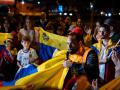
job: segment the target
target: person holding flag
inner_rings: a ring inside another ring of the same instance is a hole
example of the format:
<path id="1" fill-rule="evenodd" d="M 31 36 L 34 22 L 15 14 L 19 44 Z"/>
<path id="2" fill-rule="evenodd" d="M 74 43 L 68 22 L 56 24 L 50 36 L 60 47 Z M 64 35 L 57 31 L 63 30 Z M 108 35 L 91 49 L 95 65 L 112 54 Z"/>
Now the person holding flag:
<path id="1" fill-rule="evenodd" d="M 88 78 L 89 83 L 93 84 L 92 83 L 93 80 L 98 78 L 99 74 L 98 61 L 98 57 L 94 50 L 93 50 L 90 48 L 85 46 L 84 42 L 83 35 L 82 31 L 77 27 L 75 28 L 70 32 L 68 36 L 68 41 L 67 39 L 68 43 L 69 51 L 69 55 L 67 56 L 68 58 L 64 61 L 63 65 L 64 67 L 68 67 L 70 68 L 68 73 L 66 77 L 68 79 L 66 79 L 64 84 L 65 84 L 64 90 L 70 90 L 74 87 L 73 86 L 78 79 L 79 81 L 79 78 L 81 75 L 86 76 L 87 80 Z"/>

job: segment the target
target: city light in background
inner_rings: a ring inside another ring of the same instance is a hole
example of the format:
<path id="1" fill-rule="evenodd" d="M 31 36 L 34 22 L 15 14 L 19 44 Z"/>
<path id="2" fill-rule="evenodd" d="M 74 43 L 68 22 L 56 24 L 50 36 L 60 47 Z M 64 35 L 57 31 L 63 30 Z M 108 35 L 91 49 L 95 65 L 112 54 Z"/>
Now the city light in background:
<path id="1" fill-rule="evenodd" d="M 59 15 L 62 15 L 62 13 L 59 13 Z"/>
<path id="2" fill-rule="evenodd" d="M 93 7 L 93 3 L 90 2 L 90 8 L 93 9 L 94 5 Z"/>
<path id="3" fill-rule="evenodd" d="M 24 0 L 20 3 L 25 4 Z"/>
<path id="4" fill-rule="evenodd" d="M 106 12 L 105 16 L 108 16 Z"/>
<path id="5" fill-rule="evenodd" d="M 9 5 L 11 1 L 12 3 L 12 5 L 11 6 L 7 6 L 9 7 L 8 12 L 9 13 L 11 13 L 11 8 L 13 4 L 13 6 L 12 10 L 14 8 L 15 8 L 14 6 L 17 6 L 18 4 L 18 3 L 22 5 L 22 9 L 25 9 L 24 6 L 26 6 L 26 9 L 31 9 L 29 11 L 33 12 L 35 8 L 40 11 L 40 12 L 45 10 L 46 11 L 50 11 L 48 12 L 55 14 L 53 15 L 68 16 L 74 16 L 76 13 L 83 14 L 84 17 L 88 16 L 86 17 L 88 17 L 92 14 L 90 13 L 94 13 L 94 16 L 109 17 L 116 16 L 120 16 L 120 9 L 108 8 L 106 8 L 108 4 L 106 6 L 104 5 L 105 8 L 101 8 L 101 6 L 96 6 L 100 4 L 95 0 L 96 1 L 82 1 L 76 0 L 80 2 L 78 3 L 77 4 L 78 4 L 77 6 L 75 2 L 74 4 L 74 1 L 70 0 L 66 2 L 62 1 L 58 1 L 58 3 L 54 2 L 55 1 L 43 0 L 0 0 L 0 4 L 4 4 Z M 69 5 L 73 5 L 73 7 L 71 6 Z M 21 10 L 21 8 L 18 9 Z M 71 3 L 69 2 L 71 1 Z M 28 7 L 27 5 L 28 3 Z M 14 5 L 15 4 L 17 5 Z M 29 5 L 30 4 L 32 5 Z"/>
<path id="6" fill-rule="evenodd" d="M 72 16 L 74 14 L 70 13 L 69 12 L 69 16 Z"/>
<path id="7" fill-rule="evenodd" d="M 67 16 L 67 13 L 64 13 L 65 16 Z"/>
<path id="8" fill-rule="evenodd" d="M 39 4 L 40 4 L 40 1 L 36 2 Z"/>
<path id="9" fill-rule="evenodd" d="M 104 15 L 104 12 L 102 11 L 99 13 L 102 15 Z"/>
<path id="10" fill-rule="evenodd" d="M 108 13 L 108 16 L 111 17 L 113 15 L 110 13 Z"/>
<path id="11" fill-rule="evenodd" d="M 120 11 L 118 14 L 120 15 Z"/>

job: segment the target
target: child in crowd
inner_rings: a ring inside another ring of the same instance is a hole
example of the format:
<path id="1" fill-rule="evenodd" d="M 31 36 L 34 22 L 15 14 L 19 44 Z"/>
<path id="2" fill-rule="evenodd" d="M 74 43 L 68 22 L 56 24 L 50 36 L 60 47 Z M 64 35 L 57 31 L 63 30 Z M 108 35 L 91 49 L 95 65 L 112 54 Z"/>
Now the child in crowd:
<path id="1" fill-rule="evenodd" d="M 11 79 L 15 77 L 14 76 L 17 70 L 17 65 L 15 59 L 15 58 L 17 54 L 17 49 L 15 48 L 13 48 L 13 42 L 12 38 L 8 38 L 8 39 L 4 41 L 5 47 L 2 48 L 1 46 L 2 50 L 0 54 L 0 59 L 1 57 L 0 62 L 0 81 L 2 79 L 3 80 L 7 80 L 5 81 L 13 80 Z"/>
<path id="2" fill-rule="evenodd" d="M 22 49 L 18 52 L 17 59 L 17 64 L 19 67 L 20 68 L 21 68 L 31 63 L 33 63 L 37 61 L 38 57 L 36 51 L 32 48 L 30 48 L 30 43 L 31 45 L 30 38 L 28 37 L 23 37 L 21 43 L 23 47 L 23 49 Z"/>

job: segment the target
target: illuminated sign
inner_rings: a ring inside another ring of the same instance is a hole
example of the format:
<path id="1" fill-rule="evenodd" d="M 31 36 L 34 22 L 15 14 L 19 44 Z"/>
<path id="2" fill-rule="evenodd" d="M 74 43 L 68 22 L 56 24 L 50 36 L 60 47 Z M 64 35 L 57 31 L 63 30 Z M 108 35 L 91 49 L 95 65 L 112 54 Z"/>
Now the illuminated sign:
<path id="1" fill-rule="evenodd" d="M 16 0 L 0 0 L 0 4 L 8 4 L 13 5 L 15 1 Z"/>

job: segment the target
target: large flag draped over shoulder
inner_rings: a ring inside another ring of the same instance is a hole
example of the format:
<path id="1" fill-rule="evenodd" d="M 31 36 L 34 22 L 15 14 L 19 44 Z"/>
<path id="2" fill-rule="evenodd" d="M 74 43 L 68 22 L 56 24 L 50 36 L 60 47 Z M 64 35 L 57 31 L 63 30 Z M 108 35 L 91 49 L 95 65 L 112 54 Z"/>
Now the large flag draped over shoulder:
<path id="1" fill-rule="evenodd" d="M 69 69 L 68 68 L 64 68 L 63 65 L 63 63 L 66 57 L 66 50 L 63 50 L 61 51 L 57 53 L 56 53 L 55 57 L 47 61 L 36 68 L 38 70 L 35 73 L 28 75 L 19 79 L 15 81 L 15 86 L 13 87 L 13 86 L 9 88 L 13 88 L 22 86 L 26 87 L 27 85 L 32 84 L 34 85 L 35 90 L 40 89 L 38 88 L 48 87 L 53 88 L 62 89 L 64 81 L 64 80 Z M 5 88 L 4 86 L 3 88 Z M 24 87 L 21 87 L 22 88 Z"/>
<path id="2" fill-rule="evenodd" d="M 38 55 L 42 55 L 43 58 L 46 57 L 45 59 L 48 60 L 44 63 L 40 65 L 41 66 L 36 67 L 33 65 L 32 64 L 18 71 L 13 81 L 9 82 L 5 82 L 4 80 L 1 84 L 3 86 L 7 86 L 7 87 L 2 87 L 1 89 L 4 88 L 25 88 L 28 84 L 32 82 L 35 86 L 35 89 L 45 87 L 50 87 L 55 88 L 62 89 L 62 88 L 64 81 L 66 75 L 68 71 L 68 68 L 64 68 L 62 64 L 66 57 L 66 50 L 64 50 L 62 49 L 66 49 L 67 45 L 67 38 L 62 36 L 57 35 L 49 33 L 45 31 L 41 28 L 40 27 L 40 32 L 37 34 L 41 36 L 38 39 L 39 45 L 42 45 L 39 50 L 40 52 L 40 54 Z M 49 60 L 47 59 L 49 55 L 51 58 L 55 49 L 59 49 L 62 50 L 58 53 L 56 53 L 55 57 Z M 8 87 L 8 86 L 12 86 L 10 87 Z M 52 44 L 51 42 L 52 40 Z M 40 57 L 42 56 L 38 56 Z M 7 89 L 3 89 L 5 90 Z"/>

